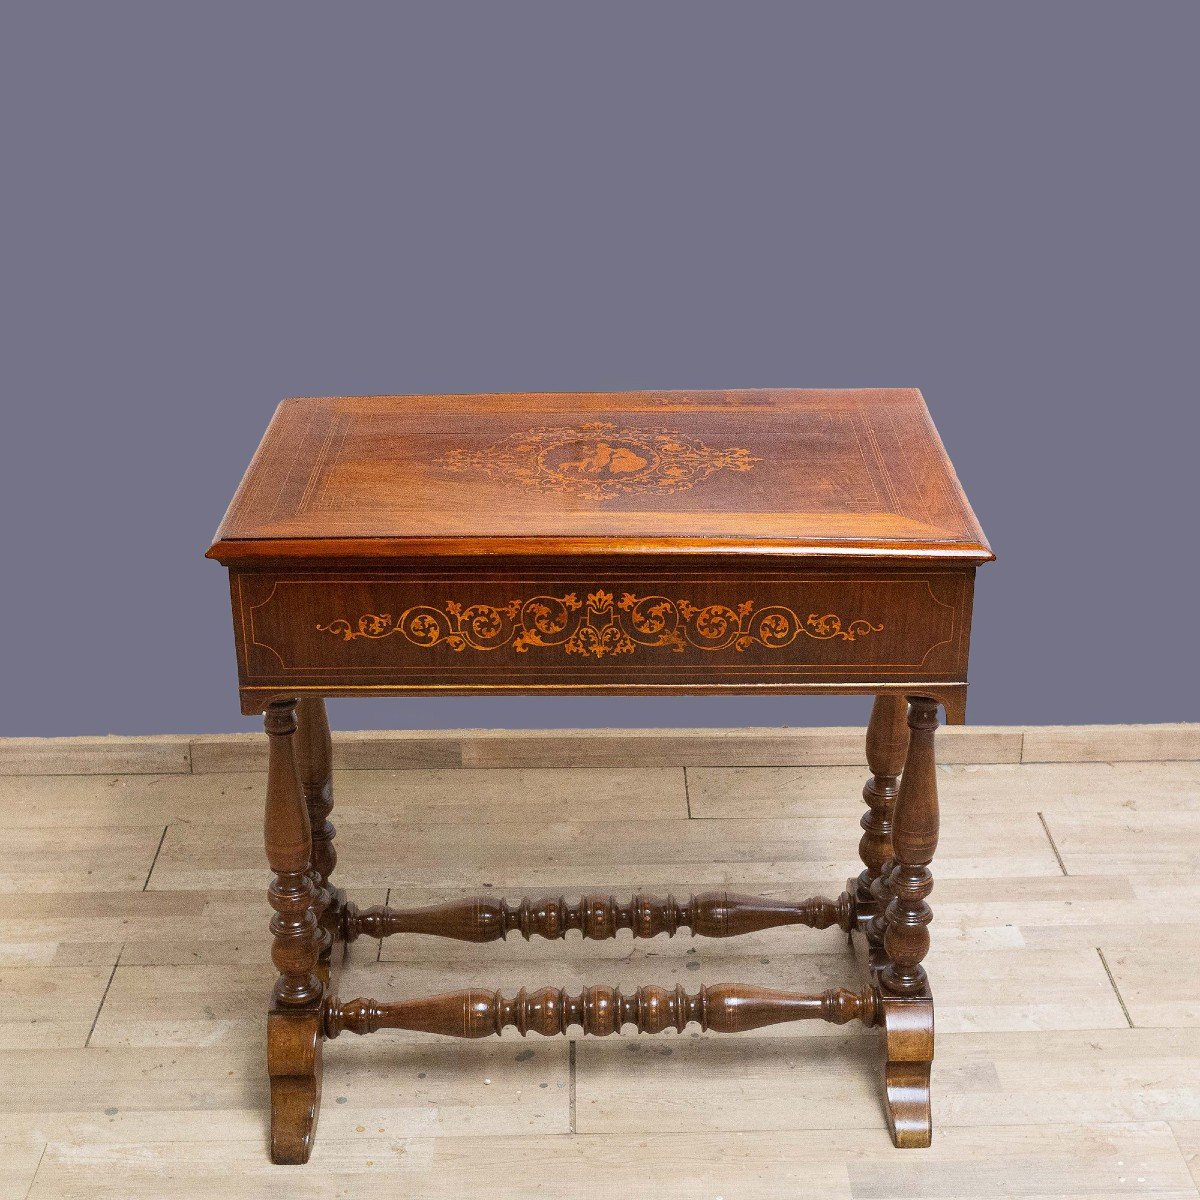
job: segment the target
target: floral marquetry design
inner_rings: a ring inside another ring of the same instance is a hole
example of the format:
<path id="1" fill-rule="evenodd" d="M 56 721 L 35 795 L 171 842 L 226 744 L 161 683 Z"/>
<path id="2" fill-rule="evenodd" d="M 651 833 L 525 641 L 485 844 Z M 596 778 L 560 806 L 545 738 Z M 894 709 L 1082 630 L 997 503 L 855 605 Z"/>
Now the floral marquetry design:
<path id="1" fill-rule="evenodd" d="M 750 471 L 759 460 L 743 448 L 715 448 L 672 429 L 619 426 L 612 422 L 598 421 L 567 427 L 539 427 L 516 433 L 482 450 L 452 449 L 435 464 L 448 471 L 480 474 L 506 481 L 513 480 L 544 492 L 565 492 L 587 500 L 603 500 L 625 494 L 660 494 L 687 490 L 719 470 Z"/>
<path id="2" fill-rule="evenodd" d="M 379 639 L 397 635 L 422 648 L 443 644 L 455 651 L 488 651 L 511 645 L 520 654 L 539 647 L 560 647 L 566 654 L 598 659 L 657 647 L 681 653 L 686 647 L 743 652 L 754 646 L 780 650 L 799 639 L 855 641 L 884 628 L 861 617 L 846 622 L 840 615 L 811 613 L 803 618 L 786 605 L 759 605 L 747 598 L 732 607 L 724 604 L 698 605 L 689 600 L 624 592 L 618 601 L 611 592 L 596 590 L 581 601 L 574 591 L 561 596 L 541 595 L 497 605 L 447 601 L 442 609 L 424 605 L 412 606 L 393 618 L 391 613 L 367 613 L 354 620 L 338 618 L 316 628 L 348 642 L 359 639 Z"/>

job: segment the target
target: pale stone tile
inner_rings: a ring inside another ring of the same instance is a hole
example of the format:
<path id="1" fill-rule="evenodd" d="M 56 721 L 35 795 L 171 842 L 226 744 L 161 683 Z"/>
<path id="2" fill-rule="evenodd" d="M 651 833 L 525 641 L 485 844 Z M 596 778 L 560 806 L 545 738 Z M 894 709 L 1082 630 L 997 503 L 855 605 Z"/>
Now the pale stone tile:
<path id="1" fill-rule="evenodd" d="M 339 880 L 344 887 L 469 887 L 625 890 L 633 886 L 659 892 L 663 882 L 697 891 L 716 886 L 755 893 L 763 886 L 785 881 L 824 879 L 835 894 L 849 874 L 858 872 L 856 823 L 840 818 L 592 822 L 555 821 L 532 828 L 520 822 L 497 823 L 466 838 L 458 822 L 348 826 L 339 837 Z M 1061 873 L 1036 814 L 988 815 L 967 818 L 947 817 L 935 872 L 940 877 L 985 876 L 1018 877 Z M 172 889 L 251 887 L 263 877 L 260 835 L 254 830 L 170 826 L 149 887 Z"/>
<path id="2" fill-rule="evenodd" d="M 1194 1182 L 1200 1189 L 1200 1120 L 1171 1121 L 1171 1128 L 1190 1168 Z"/>
<path id="3" fill-rule="evenodd" d="M 836 1036 L 823 1038 L 582 1040 L 577 1049 L 577 1130 L 582 1133 L 686 1132 L 776 1129 L 789 1134 L 797 1129 L 882 1129 L 885 1125 L 878 1078 L 883 1039 L 850 1025 Z M 1095 1123 L 1200 1118 L 1200 1036 L 1196 1032 L 1125 1029 L 1003 1033 L 939 1033 L 932 1087 L 936 1130 L 1003 1125 Z"/>
<path id="4" fill-rule="evenodd" d="M 1124 806 L 1108 811 L 1077 812 L 1069 804 L 1049 803 L 1043 812 L 1046 824 L 1068 874 L 1121 875 L 1189 874 L 1200 870 L 1200 801 L 1192 801 L 1181 795 L 1177 806 L 1157 806 L 1147 811 Z"/>
<path id="5" fill-rule="evenodd" d="M 1200 763 L 1097 763 L 1082 765 L 1071 763 L 962 765 L 941 766 L 937 776 L 942 814 L 1036 812 L 1063 806 L 1074 812 L 1131 809 L 1147 811 L 1178 807 L 1182 800 L 1200 805 Z M 687 775 L 691 815 L 698 818 L 819 816 L 848 815 L 863 811 L 861 796 L 868 774 L 865 768 L 827 767 L 739 767 L 731 768 L 688 768 Z"/>
<path id="6" fill-rule="evenodd" d="M 40 1150 L 45 1141 L 151 1145 L 164 1142 L 249 1141 L 263 1155 L 268 1089 L 261 1042 L 242 1039 L 212 1047 L 92 1047 L 46 1055 L 31 1051 L 0 1051 L 0 1104 L 10 1136 L 16 1130 Z M 325 1086 L 320 1127 L 322 1138 L 354 1138 L 360 1133 L 392 1137 L 442 1137 L 564 1133 L 570 1130 L 568 1044 L 545 1039 L 522 1047 L 499 1042 L 469 1045 L 449 1039 L 423 1044 L 400 1044 L 386 1037 L 360 1038 L 344 1035 L 326 1053 Z"/>
<path id="7" fill-rule="evenodd" d="M 462 828 L 478 824 L 517 823 L 532 833 L 546 821 L 602 822 L 683 820 L 688 816 L 684 776 L 681 768 L 606 767 L 578 769 L 514 769 L 375 771 L 351 771 L 335 780 L 335 818 L 341 828 L 348 823 L 410 822 L 415 824 L 455 822 Z"/>
<path id="8" fill-rule="evenodd" d="M 1076 1124 L 1133 1121 L 1160 1121 L 1186 1116 L 1200 1116 L 1200 1031 L 1131 1029 L 1127 1028 L 1053 1032 L 948 1035 L 939 1039 L 934 1087 L 935 1122 L 939 1117 L 946 1127 L 1044 1123 Z"/>
<path id="9" fill-rule="evenodd" d="M 344 732 L 333 730 L 334 769 L 376 769 L 387 770 L 458 767 L 463 766 L 460 737 L 455 731 L 364 731 Z M 265 771 L 267 759 L 266 736 L 258 732 L 242 734 L 195 736 L 190 739 L 192 769 L 195 773 Z"/>
<path id="10" fill-rule="evenodd" d="M 1133 1124 L 1034 1125 L 982 1127 L 946 1130 L 929 1151 L 885 1157 L 871 1154 L 848 1164 L 853 1200 L 881 1200 L 902 1195 L 910 1200 L 1003 1195 L 1037 1198 L 1051 1197 L 1150 1196 L 1192 1200 L 1185 1163 L 1165 1121 Z"/>
<path id="11" fill-rule="evenodd" d="M 1026 729 L 1021 762 L 1155 760 L 1200 760 L 1200 723 L 1175 723 L 1154 725 L 1038 726 Z"/>
<path id="12" fill-rule="evenodd" d="M 1151 886 L 1126 876 L 1061 876 L 1057 879 L 1010 879 L 943 880 L 937 883 L 932 901 L 935 923 L 931 932 L 938 942 L 956 939 L 980 947 L 990 944 L 1026 947 L 1031 950 L 1047 950 L 1071 946 L 1104 947 L 1116 944 L 1142 943 L 1162 945 L 1164 954 L 1178 942 L 1200 944 L 1200 882 L 1189 876 L 1162 877 Z"/>
<path id="13" fill-rule="evenodd" d="M 938 1032 L 997 1032 L 1031 1030 L 1127 1028 L 1126 1020 L 1096 949 L 1084 946 L 1038 951 L 1019 946 L 988 945 L 981 949 L 937 939 L 935 926 L 933 943 L 925 963 L 934 992 Z"/>
<path id="14" fill-rule="evenodd" d="M 122 966 L 238 966 L 269 959 L 271 939 L 267 928 L 271 915 L 264 886 L 254 890 L 201 892 L 157 893 L 164 897 L 195 898 L 201 902 L 198 916 L 180 909 L 176 914 L 165 913 L 156 920 L 143 916 L 128 925 L 121 958 Z M 352 898 L 363 907 L 385 903 L 387 889 L 361 889 Z M 358 954 L 374 956 L 378 942 L 362 937 L 356 945 Z M 156 894 L 149 890 L 144 896 Z"/>
<path id="15" fill-rule="evenodd" d="M 118 736 L 51 738 L 0 738 L 0 775 L 53 774 L 88 774 L 188 772 L 191 768 L 188 737 L 171 735 L 158 737 L 132 737 Z"/>
<path id="16" fill-rule="evenodd" d="M 267 1004 L 277 972 L 265 955 L 240 966 L 222 964 L 215 966 L 118 966 L 89 1044 L 96 1047 L 215 1047 L 226 1043 L 255 1041 L 265 1045 Z"/>
<path id="17" fill-rule="evenodd" d="M 49 965 L 73 967 L 115 963 L 118 950 L 124 943 L 126 956 L 142 940 L 164 938 L 195 941 L 220 934 L 204 921 L 206 912 L 221 912 L 221 897 L 210 898 L 200 892 L 111 891 L 0 893 L 0 933 L 9 949 L 25 947 L 32 966 L 35 959 Z M 265 890 L 253 894 L 254 906 L 265 905 Z"/>
<path id="18" fill-rule="evenodd" d="M 0 1136 L 0 1200 L 25 1200 L 46 1147 L 45 1143 L 34 1139 L 16 1136 L 15 1131 L 7 1130 Z"/>
<path id="19" fill-rule="evenodd" d="M 533 826 L 550 814 L 557 820 L 685 819 L 688 813 L 682 768 L 609 768 L 569 770 L 533 769 L 490 769 L 355 770 L 336 774 L 334 820 L 340 830 L 349 825 L 402 820 L 417 823 L 432 819 L 476 824 L 517 821 Z M 186 775 L 98 776 L 32 776 L 10 779 L 1 784 L 12 827 L 32 829 L 91 829 L 146 825 L 201 824 L 220 828 L 241 825 L 261 831 L 266 790 L 266 773 L 245 771 Z"/>
<path id="20" fill-rule="evenodd" d="M 883 1130 L 808 1130 L 782 1137 L 776 1132 L 600 1134 L 489 1138 L 484 1144 L 469 1138 L 390 1138 L 365 1128 L 351 1137 L 319 1139 L 309 1168 L 284 1172 L 265 1161 L 262 1147 L 249 1142 L 166 1142 L 146 1147 L 103 1143 L 50 1143 L 29 1200 L 101 1200 L 204 1196 L 210 1200 L 276 1200 L 284 1177 L 288 1195 L 302 1200 L 345 1193 L 366 1200 L 416 1194 L 424 1200 L 453 1200 L 484 1195 L 506 1200 L 540 1194 L 582 1200 L 604 1195 L 687 1200 L 716 1196 L 760 1200 L 879 1200 L 899 1196 L 920 1200 L 949 1197 L 992 1200 L 999 1193 L 1028 1197 L 1156 1196 L 1168 1200 L 1196 1200 L 1186 1162 L 1166 1123 L 1002 1126 L 950 1130 L 928 1150 L 896 1154 Z"/>
<path id="21" fill-rule="evenodd" d="M 1154 938 L 1139 938 L 1131 944 L 1110 942 L 1102 947 L 1115 984 L 1135 1026 L 1179 1029 L 1200 1026 L 1200 962 L 1196 955 L 1197 941 L 1194 924 L 1155 931 Z"/>
<path id="22" fill-rule="evenodd" d="M 646 766 L 855 765 L 865 762 L 865 715 L 863 728 L 772 728 L 671 730 L 582 730 L 511 732 L 477 732 L 463 737 L 463 766 L 597 766 L 621 764 Z M 940 739 L 942 760 L 948 762 L 1020 762 L 1022 731 L 1014 728 L 970 726 L 946 728 Z"/>
<path id="23" fill-rule="evenodd" d="M 152 826 L 160 833 L 166 824 L 198 822 L 221 825 L 231 822 L 261 822 L 265 798 L 266 774 L 146 774 L 134 775 L 92 775 L 58 776 L 34 775 L 0 780 L 0 790 L 11 827 L 26 829 L 92 829 Z"/>
<path id="24" fill-rule="evenodd" d="M 866 766 L 799 766 L 687 767 L 687 785 L 690 815 L 697 819 L 758 818 L 840 816 L 851 825 L 864 810 L 862 793 L 868 774 Z"/>
<path id="25" fill-rule="evenodd" d="M 0 1048 L 58 1048 L 84 1045 L 108 984 L 116 957 L 114 953 L 113 961 L 104 966 L 85 968 L 18 966 L 0 968 Z"/>
<path id="26" fill-rule="evenodd" d="M 95 889 L 99 891 L 140 890 L 145 884 L 163 835 L 163 828 L 143 826 L 132 828 L 111 828 L 89 829 L 17 828 L 6 830 L 4 859 L 0 869 L 0 893 L 81 891 Z"/>

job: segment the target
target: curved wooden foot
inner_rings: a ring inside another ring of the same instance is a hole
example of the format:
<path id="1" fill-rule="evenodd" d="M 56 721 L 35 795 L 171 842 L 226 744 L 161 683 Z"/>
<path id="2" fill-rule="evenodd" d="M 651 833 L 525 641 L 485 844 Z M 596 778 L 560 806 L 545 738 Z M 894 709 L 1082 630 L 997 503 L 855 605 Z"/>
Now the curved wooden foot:
<path id="1" fill-rule="evenodd" d="M 934 1047 L 934 1015 L 932 998 L 928 994 L 921 997 L 896 997 L 885 994 L 881 996 L 880 1024 L 885 1034 L 883 1071 L 886 1117 L 894 1145 L 899 1148 L 922 1148 L 931 1145 L 932 1128 L 930 1078 Z"/>
<path id="2" fill-rule="evenodd" d="M 308 1161 L 312 1148 L 319 1114 L 322 1076 L 322 1035 L 320 1010 L 289 1012 L 276 1009 L 268 1015 L 268 1068 L 271 1092 L 271 1158 L 275 1164 L 302 1164 Z"/>

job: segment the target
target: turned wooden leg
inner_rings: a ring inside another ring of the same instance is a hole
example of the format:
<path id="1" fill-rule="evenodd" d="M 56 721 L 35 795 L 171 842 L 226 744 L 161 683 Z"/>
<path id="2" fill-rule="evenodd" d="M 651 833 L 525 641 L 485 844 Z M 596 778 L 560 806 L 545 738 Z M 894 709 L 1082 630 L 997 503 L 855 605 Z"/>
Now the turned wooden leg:
<path id="1" fill-rule="evenodd" d="M 343 898 L 339 890 L 329 881 L 337 861 L 335 842 L 335 827 L 328 818 L 333 808 L 332 777 L 332 745 L 324 700 L 320 697 L 306 697 L 299 701 L 297 712 L 296 756 L 299 775 L 310 821 L 312 844 L 312 866 L 310 872 L 317 894 L 315 907 L 320 928 L 320 956 L 328 962 L 340 925 L 340 914 Z"/>
<path id="2" fill-rule="evenodd" d="M 893 825 L 894 863 L 887 882 L 893 896 L 885 913 L 886 931 L 883 945 L 889 961 L 881 980 L 888 990 L 901 995 L 918 995 L 927 987 L 926 974 L 921 964 L 929 948 L 928 926 L 933 916 L 926 899 L 934 885 L 929 868 L 937 846 L 939 821 L 934 736 L 938 721 L 938 701 L 922 697 L 910 698 L 909 721 L 910 741 L 894 812 Z"/>
<path id="3" fill-rule="evenodd" d="M 865 867 L 858 877 L 855 888 L 856 910 L 860 925 L 874 941 L 882 941 L 884 930 L 882 916 L 891 897 L 886 892 L 885 877 L 892 860 L 892 830 L 893 810 L 908 743 L 907 702 L 902 695 L 884 694 L 875 698 L 867 731 L 866 748 L 868 764 L 872 773 L 863 790 L 863 798 L 869 808 L 860 821 L 863 831 L 858 852 Z"/>
<path id="4" fill-rule="evenodd" d="M 928 927 L 933 917 L 926 899 L 934 886 L 930 868 L 937 845 L 939 822 L 934 737 L 938 722 L 938 701 L 924 697 L 909 697 L 910 740 L 893 815 L 893 864 L 887 880 L 892 897 L 884 915 L 883 965 L 878 974 L 886 1049 L 884 1072 L 889 1124 L 896 1146 L 928 1146 L 932 1137 L 929 1080 L 934 1047 L 933 1003 L 923 962 L 929 947 Z"/>
<path id="5" fill-rule="evenodd" d="M 319 929 L 316 909 L 317 891 L 310 873 L 312 849 L 309 817 L 298 775 L 294 747 L 296 700 L 272 701 L 264 717 L 269 747 L 265 832 L 266 857 L 274 874 L 267 896 L 274 913 L 269 927 L 273 936 L 272 959 L 279 972 L 268 1017 L 268 1067 L 271 1083 L 271 1153 L 276 1163 L 303 1163 L 309 1158 L 319 1108 L 321 1076 L 321 1028 L 323 985 L 317 973 L 319 953 Z"/>

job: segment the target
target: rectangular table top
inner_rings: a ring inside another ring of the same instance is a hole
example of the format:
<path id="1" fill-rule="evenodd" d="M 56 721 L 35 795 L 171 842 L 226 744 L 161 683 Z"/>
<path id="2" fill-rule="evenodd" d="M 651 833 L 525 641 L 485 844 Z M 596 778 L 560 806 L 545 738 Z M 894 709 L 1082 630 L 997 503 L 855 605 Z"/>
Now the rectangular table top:
<path id="1" fill-rule="evenodd" d="M 373 558 L 414 555 L 665 553 L 688 551 L 986 561 L 993 557 L 917 389 L 787 390 L 296 398 L 281 403 L 225 516 L 208 556 L 230 563 L 265 558 Z"/>

